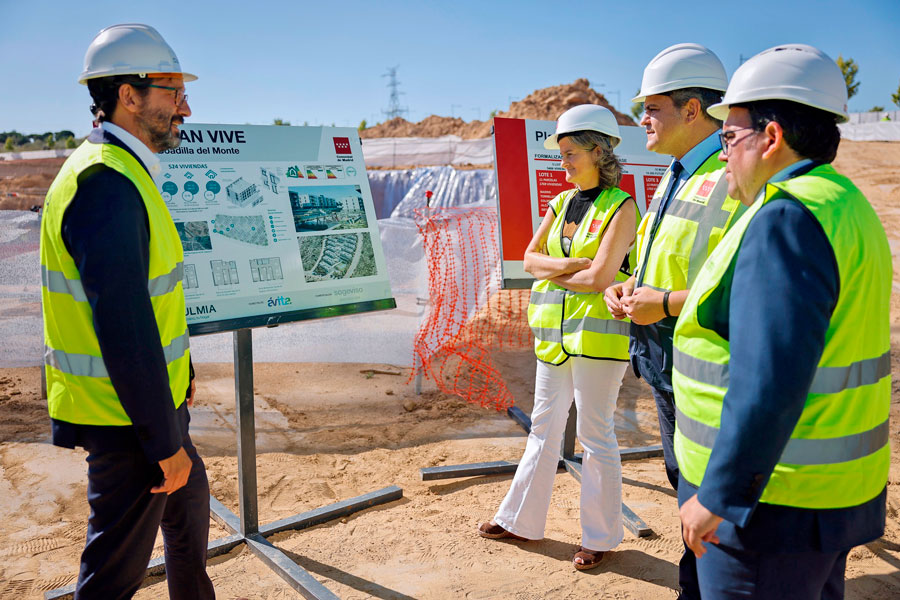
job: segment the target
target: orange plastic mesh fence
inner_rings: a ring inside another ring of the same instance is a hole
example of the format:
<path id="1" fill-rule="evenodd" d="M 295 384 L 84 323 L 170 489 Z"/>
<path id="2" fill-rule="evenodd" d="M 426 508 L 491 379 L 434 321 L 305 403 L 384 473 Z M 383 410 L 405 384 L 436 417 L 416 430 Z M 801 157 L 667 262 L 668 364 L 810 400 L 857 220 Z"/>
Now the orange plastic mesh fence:
<path id="1" fill-rule="evenodd" d="M 458 395 L 469 402 L 504 409 L 513 404 L 513 398 L 491 357 L 494 350 L 531 348 L 533 341 L 526 319 L 529 292 L 525 290 L 501 290 L 497 213 L 493 208 L 419 208 L 415 212 L 415 222 L 424 241 L 424 250 L 428 272 L 429 311 L 414 339 L 414 367 L 431 378 L 442 392 Z"/>

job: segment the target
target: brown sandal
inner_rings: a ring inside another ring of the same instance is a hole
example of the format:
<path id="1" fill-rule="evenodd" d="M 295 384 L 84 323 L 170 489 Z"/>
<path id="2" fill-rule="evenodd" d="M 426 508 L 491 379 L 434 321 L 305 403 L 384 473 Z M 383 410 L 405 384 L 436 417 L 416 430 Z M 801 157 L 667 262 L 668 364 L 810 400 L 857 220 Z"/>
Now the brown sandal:
<path id="1" fill-rule="evenodd" d="M 573 561 L 574 567 L 578 570 L 586 570 L 594 568 L 599 565 L 605 555 L 605 551 L 591 551 L 581 547 L 579 551 L 574 554 Z M 580 558 L 581 563 L 577 562 Z"/>
<path id="2" fill-rule="evenodd" d="M 517 535 L 505 529 L 499 525 L 489 521 L 481 524 L 479 527 L 478 532 L 481 537 L 492 539 L 510 539 L 520 541 L 529 541 L 528 539 Z"/>

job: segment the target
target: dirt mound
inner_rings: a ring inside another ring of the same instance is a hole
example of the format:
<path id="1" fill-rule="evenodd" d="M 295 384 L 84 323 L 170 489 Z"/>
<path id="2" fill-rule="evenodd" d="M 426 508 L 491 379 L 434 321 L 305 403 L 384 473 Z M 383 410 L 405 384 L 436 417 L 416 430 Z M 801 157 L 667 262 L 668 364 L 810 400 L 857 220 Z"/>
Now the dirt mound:
<path id="1" fill-rule="evenodd" d="M 42 205 L 48 189 L 56 175 L 65 158 L 49 158 L 47 159 L 34 159 L 7 161 L 0 161 L 0 209 L 27 210 L 34 205 Z"/>
<path id="2" fill-rule="evenodd" d="M 450 134 L 462 135 L 458 132 L 465 130 L 472 125 L 459 118 L 432 115 L 417 123 L 412 123 L 399 116 L 361 132 L 361 137 L 366 138 L 397 137 L 438 137 Z M 472 123 L 482 124 L 481 120 Z"/>
<path id="3" fill-rule="evenodd" d="M 637 125 L 632 118 L 617 111 L 603 95 L 591 88 L 587 79 L 581 78 L 572 83 L 537 90 L 522 100 L 512 103 L 508 111 L 496 113 L 496 117 L 548 120 L 556 120 L 562 112 L 576 105 L 590 103 L 605 106 L 613 112 L 620 125 Z M 475 120 L 468 122 L 458 118 L 431 115 L 417 123 L 412 123 L 400 117 L 395 118 L 360 132 L 361 138 L 402 137 L 437 137 L 445 135 L 457 135 L 465 139 L 485 138 L 490 136 L 491 120 L 483 121 Z"/>
<path id="4" fill-rule="evenodd" d="M 637 125 L 631 117 L 617 111 L 607 100 L 604 96 L 590 87 L 587 79 L 581 78 L 570 84 L 561 85 L 537 90 L 522 100 L 511 104 L 510 111 L 496 115 L 502 117 L 549 120 L 556 120 L 562 112 L 574 106 L 588 103 L 601 105 L 611 110 L 616 117 L 618 124 L 632 126 Z"/>

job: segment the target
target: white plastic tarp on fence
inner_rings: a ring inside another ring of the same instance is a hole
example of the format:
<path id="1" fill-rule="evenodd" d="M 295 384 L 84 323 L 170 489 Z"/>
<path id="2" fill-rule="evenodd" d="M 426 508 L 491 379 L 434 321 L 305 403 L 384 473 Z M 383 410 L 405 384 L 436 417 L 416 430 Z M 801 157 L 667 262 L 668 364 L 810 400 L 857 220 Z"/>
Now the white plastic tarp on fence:
<path id="1" fill-rule="evenodd" d="M 885 119 L 895 122 L 900 122 L 900 110 L 895 111 L 882 111 L 854 113 L 849 114 L 850 119 L 848 124 L 854 124 L 871 123 L 883 121 Z"/>
<path id="2" fill-rule="evenodd" d="M 414 209 L 424 207 L 426 203 L 426 191 L 433 191 L 430 207 L 446 207 L 466 205 L 496 206 L 497 195 L 494 170 L 484 169 L 460 170 L 445 166 L 443 167 L 428 167 L 404 170 L 378 171 L 369 171 L 368 176 L 377 218 L 398 217 L 412 218 Z"/>
<path id="3" fill-rule="evenodd" d="M 877 122 L 839 124 L 842 138 L 853 141 L 900 141 L 900 121 L 895 122 L 893 121 L 888 122 L 881 121 Z"/>
<path id="4" fill-rule="evenodd" d="M 405 166 L 426 165 L 484 165 L 493 163 L 493 146 L 491 138 L 466 140 L 454 135 L 435 138 L 366 138 L 362 140 L 363 157 L 367 166 L 393 168 Z"/>
<path id="5" fill-rule="evenodd" d="M 851 113 L 849 123 L 839 125 L 842 138 L 853 141 L 900 141 L 900 110 L 875 112 Z"/>

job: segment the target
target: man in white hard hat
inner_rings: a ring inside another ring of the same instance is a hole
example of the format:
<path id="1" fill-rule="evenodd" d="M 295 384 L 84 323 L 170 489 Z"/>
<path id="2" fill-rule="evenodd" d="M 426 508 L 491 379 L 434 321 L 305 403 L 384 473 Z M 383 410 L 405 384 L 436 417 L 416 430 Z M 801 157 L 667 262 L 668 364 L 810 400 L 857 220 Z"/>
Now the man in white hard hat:
<path id="1" fill-rule="evenodd" d="M 836 124 L 847 120 L 845 82 L 835 62 L 817 48 L 794 44 L 775 47 L 750 58 L 734 75 L 722 102 L 708 109 L 713 116 L 726 119 L 720 139 L 730 195 L 751 208 L 726 235 L 699 273 L 684 305 L 674 335 L 675 360 L 673 378 L 678 415 L 675 448 L 682 480 L 679 490 L 684 539 L 696 554 L 700 588 L 704 598 L 842 599 L 847 551 L 877 538 L 884 534 L 886 489 L 890 458 L 888 419 L 891 399 L 889 308 L 892 276 L 891 252 L 881 221 L 858 188 L 831 166 L 841 138 Z"/>
<path id="2" fill-rule="evenodd" d="M 717 159 L 719 150 L 718 131 L 722 123 L 708 115 L 706 108 L 720 101 L 727 84 L 725 69 L 714 53 L 699 44 L 683 43 L 666 48 L 651 60 L 644 72 L 640 91 L 633 102 L 643 102 L 644 112 L 640 124 L 646 128 L 648 150 L 675 157 L 659 184 L 639 228 L 637 242 L 637 264 L 632 278 L 606 289 L 605 299 L 612 314 L 618 318 L 631 317 L 630 354 L 634 372 L 651 386 L 656 401 L 667 476 L 673 488 L 678 489 L 678 468 L 673 449 L 673 440 L 676 419 L 671 379 L 672 360 L 672 333 L 682 305 L 694 278 L 709 254 L 743 209 L 741 204 L 728 196 L 723 166 Z M 681 598 L 698 598 L 693 554 L 685 548 L 680 564 Z"/>
<path id="3" fill-rule="evenodd" d="M 191 441 L 188 428 L 193 389 L 182 280 L 183 255 L 178 233 L 152 178 L 161 169 L 156 153 L 179 146 L 179 125 L 191 114 L 183 84 L 197 77 L 183 72 L 173 51 L 156 30 L 146 25 L 127 24 L 110 26 L 99 33 L 88 48 L 80 83 L 86 84 L 93 99 L 92 113 L 98 126 L 64 164 L 47 194 L 41 230 L 42 295 L 45 338 L 45 364 L 53 443 L 65 447 L 84 447 L 88 453 L 88 499 L 91 510 L 75 598 L 128 598 L 142 583 L 158 529 L 162 527 L 170 598 L 214 598 L 213 587 L 205 569 L 209 522 L 209 488 L 204 466 Z"/>

